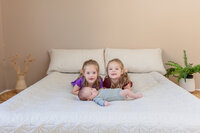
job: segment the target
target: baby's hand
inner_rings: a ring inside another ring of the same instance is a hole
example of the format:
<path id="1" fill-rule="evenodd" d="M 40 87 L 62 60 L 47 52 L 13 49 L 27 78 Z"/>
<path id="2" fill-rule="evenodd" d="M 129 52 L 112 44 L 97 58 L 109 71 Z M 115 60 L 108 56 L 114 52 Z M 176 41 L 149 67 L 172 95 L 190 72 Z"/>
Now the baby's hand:
<path id="1" fill-rule="evenodd" d="M 109 106 L 111 104 L 107 101 L 105 101 L 104 104 L 105 106 Z"/>

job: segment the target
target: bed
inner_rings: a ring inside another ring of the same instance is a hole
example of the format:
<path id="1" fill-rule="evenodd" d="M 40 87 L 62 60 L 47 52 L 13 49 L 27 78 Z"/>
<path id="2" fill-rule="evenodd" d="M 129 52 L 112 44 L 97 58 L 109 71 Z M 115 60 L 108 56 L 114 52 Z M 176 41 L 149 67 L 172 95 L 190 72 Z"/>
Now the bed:
<path id="1" fill-rule="evenodd" d="M 157 71 L 147 70 L 150 67 L 140 70 L 141 66 L 133 72 L 129 73 L 130 78 L 133 82 L 134 87 L 131 90 L 137 93 L 142 93 L 144 97 L 136 100 L 118 101 L 113 101 L 109 107 L 102 107 L 97 105 L 91 101 L 81 101 L 75 96 L 71 94 L 72 88 L 70 81 L 73 81 L 78 75 L 76 68 L 73 67 L 74 70 L 68 68 L 63 71 L 62 65 L 57 65 L 59 64 L 57 59 L 55 64 L 52 58 L 56 58 L 51 52 L 51 61 L 47 76 L 41 80 L 20 93 L 2 104 L 0 104 L 0 133 L 158 133 L 200 133 L 200 100 L 172 82 L 163 76 L 164 69 L 157 69 Z M 131 67 L 121 56 L 120 58 L 131 71 Z M 103 59 L 104 61 L 108 54 L 103 50 L 103 54 L 107 55 Z M 105 67 L 105 63 L 100 65 L 100 68 Z M 105 71 L 101 71 L 102 76 L 105 76 Z M 114 49 L 109 49 L 114 53 Z M 150 58 L 148 54 L 145 58 Z M 68 62 L 66 58 L 64 63 Z M 160 51 L 160 49 L 156 49 L 156 51 Z M 96 51 L 94 53 L 98 54 Z"/>

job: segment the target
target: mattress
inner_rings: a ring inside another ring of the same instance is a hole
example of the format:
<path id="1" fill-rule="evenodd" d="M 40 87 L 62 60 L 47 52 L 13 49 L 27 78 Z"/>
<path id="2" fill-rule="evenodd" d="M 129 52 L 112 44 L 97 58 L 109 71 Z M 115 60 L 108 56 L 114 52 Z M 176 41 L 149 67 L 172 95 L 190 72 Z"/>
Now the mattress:
<path id="1" fill-rule="evenodd" d="M 70 74 L 55 72 L 53 72 L 41 80 L 7 101 L 1 104 L 0 105 L 0 133 L 157 133 L 155 132 L 164 133 L 200 133 L 200 100 L 175 84 L 160 74 L 156 72 L 137 74 L 128 74 L 133 82 L 133 86 L 132 90 L 137 93 L 142 93 L 144 97 L 136 100 L 118 101 L 113 101 L 110 106 L 105 107 L 99 106 L 92 101 L 81 101 L 75 96 L 71 94 L 72 88 L 70 82 L 74 80 L 79 75 L 75 74 Z"/>

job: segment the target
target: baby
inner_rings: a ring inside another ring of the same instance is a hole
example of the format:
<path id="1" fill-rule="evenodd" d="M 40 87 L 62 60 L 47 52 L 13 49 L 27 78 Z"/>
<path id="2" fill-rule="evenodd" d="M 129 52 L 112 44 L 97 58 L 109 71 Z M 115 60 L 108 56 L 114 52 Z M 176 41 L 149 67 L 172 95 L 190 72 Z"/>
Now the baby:
<path id="1" fill-rule="evenodd" d="M 78 95 L 79 99 L 84 101 L 91 100 L 89 101 L 93 100 L 96 103 L 101 106 L 106 106 L 110 105 L 109 101 L 114 101 L 125 100 L 129 97 L 130 98 L 140 98 L 144 95 L 140 94 L 139 95 L 134 93 L 128 89 L 123 90 L 119 88 L 115 89 L 101 89 L 98 91 L 94 88 L 88 87 L 84 87 L 79 91 Z"/>

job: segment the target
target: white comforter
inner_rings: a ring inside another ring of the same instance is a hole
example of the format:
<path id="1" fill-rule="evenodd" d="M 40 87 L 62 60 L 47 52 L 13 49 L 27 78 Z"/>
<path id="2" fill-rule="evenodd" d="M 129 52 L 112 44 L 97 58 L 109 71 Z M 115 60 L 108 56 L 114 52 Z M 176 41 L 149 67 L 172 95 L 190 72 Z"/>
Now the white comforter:
<path id="1" fill-rule="evenodd" d="M 143 74 L 129 74 L 134 86 L 133 91 L 143 93 L 144 97 L 140 99 L 124 101 L 117 101 L 111 102 L 111 105 L 107 107 L 101 107 L 91 101 L 79 101 L 77 97 L 71 94 L 72 88 L 70 81 L 72 81 L 78 76 L 75 74 L 67 74 L 54 72 L 9 100 L 0 105 L 0 133 L 43 133 L 63 133 L 61 132 L 70 133 L 179 133 L 185 133 L 189 132 L 200 133 L 200 100 L 186 91 L 176 85 L 158 73 L 155 72 Z"/>

